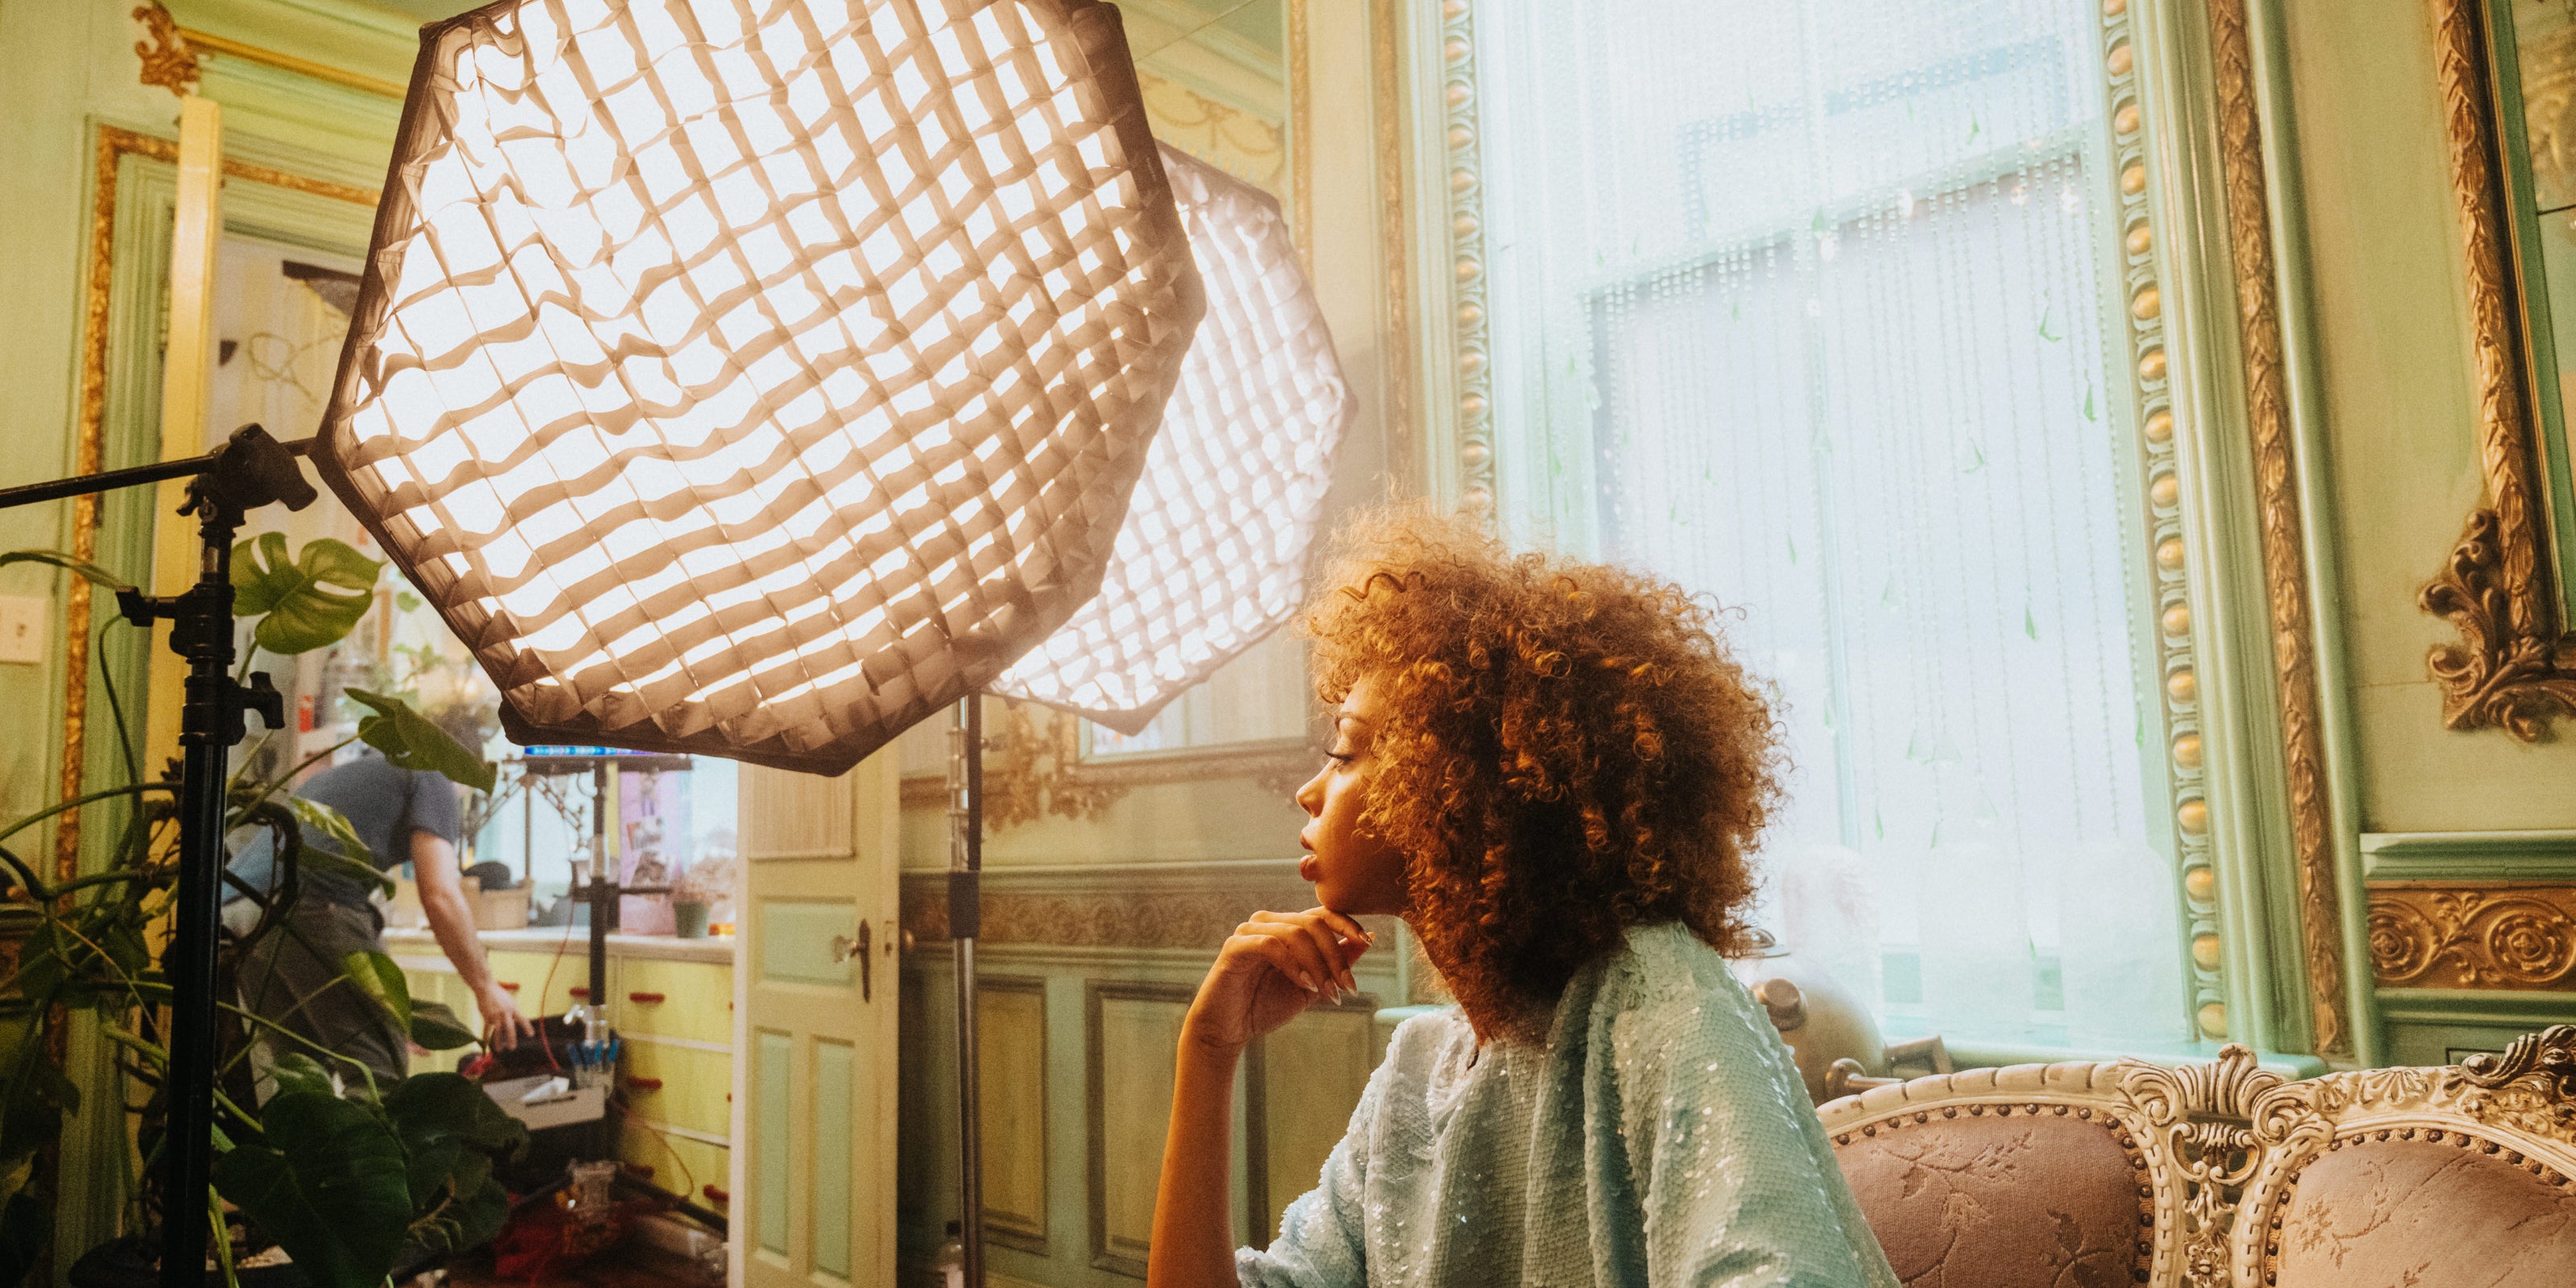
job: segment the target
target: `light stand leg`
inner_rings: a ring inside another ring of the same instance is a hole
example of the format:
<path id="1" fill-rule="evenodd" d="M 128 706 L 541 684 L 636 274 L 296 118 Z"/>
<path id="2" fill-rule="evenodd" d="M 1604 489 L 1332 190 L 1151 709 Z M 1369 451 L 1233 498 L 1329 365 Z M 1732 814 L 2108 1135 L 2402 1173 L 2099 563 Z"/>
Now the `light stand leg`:
<path id="1" fill-rule="evenodd" d="M 172 936 L 161 965 L 170 990 L 167 1062 L 162 1090 L 164 1108 L 160 1280 L 164 1288 L 203 1288 L 208 1244 L 216 1049 L 217 916 L 223 867 L 228 749 L 242 737 L 244 712 L 257 711 L 270 729 L 283 728 L 283 699 L 262 672 L 245 685 L 232 680 L 234 591 L 230 579 L 231 541 L 247 510 L 277 501 L 299 510 L 316 497 L 290 452 L 255 425 L 243 428 L 205 462 L 179 513 L 197 517 L 200 542 L 199 577 L 182 595 L 163 600 L 126 587 L 118 595 L 121 613 L 139 626 L 170 619 L 170 648 L 187 661 L 178 739 L 182 752 Z"/>
<path id="2" fill-rule="evenodd" d="M 179 598 L 171 644 L 188 662 L 179 738 L 182 756 L 174 926 L 162 967 L 171 987 L 169 1047 L 163 1094 L 165 1104 L 162 1281 L 166 1288 L 200 1288 L 210 1228 L 206 1185 L 212 1162 L 211 1137 L 215 1050 L 216 913 L 225 854 L 223 844 L 227 750 L 240 734 L 240 718 L 229 673 L 234 659 L 229 561 L 232 524 L 211 505 L 201 524 L 203 544 L 198 582 Z"/>
<path id="3" fill-rule="evenodd" d="M 980 855 L 983 813 L 981 694 L 962 698 L 951 742 L 951 853 L 949 912 L 958 1018 L 958 1095 L 961 1201 L 960 1227 L 965 1279 L 968 1288 L 983 1288 L 985 1281 L 980 1144 L 979 1047 L 977 1038 L 975 944 L 980 932 Z"/>

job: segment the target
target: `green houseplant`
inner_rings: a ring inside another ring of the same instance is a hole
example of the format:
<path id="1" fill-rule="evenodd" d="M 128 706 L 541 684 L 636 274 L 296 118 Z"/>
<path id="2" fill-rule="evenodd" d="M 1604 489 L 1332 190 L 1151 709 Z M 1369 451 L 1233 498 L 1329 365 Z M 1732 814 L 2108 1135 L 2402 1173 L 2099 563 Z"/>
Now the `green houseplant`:
<path id="1" fill-rule="evenodd" d="M 452 1073 L 426 1073 L 380 1087 L 363 1064 L 318 1047 L 244 1006 L 226 989 L 219 1073 L 213 1192 L 170 1197 L 139 1186 L 125 1221 L 130 1232 L 151 1228 L 168 1202 L 207 1202 L 216 1211 L 213 1257 L 230 1283 L 244 1259 L 289 1259 L 305 1281 L 334 1288 L 377 1286 L 403 1258 L 479 1245 L 497 1232 L 509 1208 L 493 1164 L 525 1143 L 526 1131 L 470 1082 Z M 42 1260 L 52 1234 L 52 1205 L 38 1182 L 68 1116 L 104 1105 L 131 1114 L 141 1176 L 156 1179 L 160 1078 L 167 1065 L 156 1008 L 170 995 L 153 959 L 174 880 L 174 779 L 146 779 L 110 671 L 101 670 L 126 780 L 0 826 L 0 866 L 23 893 L 10 911 L 29 927 L 15 969 L 0 978 L 0 1286 L 21 1284 Z M 279 881 L 268 894 L 233 883 L 259 910 L 255 926 L 222 942 L 223 978 L 271 936 L 299 934 L 285 915 L 297 897 L 299 872 L 328 870 L 387 887 L 345 818 L 287 791 L 296 774 L 356 740 L 395 762 L 489 792 L 494 769 L 398 697 L 352 688 L 346 697 L 367 712 L 352 738 L 294 763 L 252 747 L 229 782 L 226 833 L 266 830 L 273 838 Z M 291 656 L 347 638 L 369 610 L 384 565 L 333 539 L 313 540 L 291 559 L 282 533 L 245 539 L 233 551 L 234 616 L 250 628 L 243 673 L 261 652 Z M 75 879 L 51 883 L 9 847 L 53 816 L 104 803 L 121 813 L 108 865 Z M 475 1038 L 446 1008 L 410 999 L 399 966 L 379 952 L 342 958 L 342 978 L 378 1003 L 422 1047 L 453 1050 Z M 72 1015 L 87 1012 L 118 1051 L 116 1087 L 79 1087 L 58 1063 L 58 1036 Z M 103 569 L 48 550 L 0 554 L 0 564 L 52 564 L 114 592 L 124 583 Z M 341 854 L 304 845 L 306 828 L 332 839 Z"/>

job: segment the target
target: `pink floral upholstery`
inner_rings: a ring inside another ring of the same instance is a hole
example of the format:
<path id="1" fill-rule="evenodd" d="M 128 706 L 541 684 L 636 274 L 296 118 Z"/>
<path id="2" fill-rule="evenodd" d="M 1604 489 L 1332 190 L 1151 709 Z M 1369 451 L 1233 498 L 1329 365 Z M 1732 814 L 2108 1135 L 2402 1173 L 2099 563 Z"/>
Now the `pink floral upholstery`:
<path id="1" fill-rule="evenodd" d="M 2080 1116 L 2061 1105 L 2007 1114 L 2004 1106 L 1977 1106 L 1979 1113 L 1931 1111 L 1918 1123 L 1906 1118 L 1838 1139 L 1837 1158 L 1894 1269 L 1907 1288 L 2126 1288 L 2145 1266 L 2145 1178 L 2140 1161 L 2117 1140 L 2107 1119 Z"/>
<path id="2" fill-rule="evenodd" d="M 2275 1288 L 2554 1288 L 2576 1284 L 2576 1192 L 2565 1179 L 2464 1132 L 2425 1129 L 2339 1141 L 2302 1168 L 2270 1245 Z"/>

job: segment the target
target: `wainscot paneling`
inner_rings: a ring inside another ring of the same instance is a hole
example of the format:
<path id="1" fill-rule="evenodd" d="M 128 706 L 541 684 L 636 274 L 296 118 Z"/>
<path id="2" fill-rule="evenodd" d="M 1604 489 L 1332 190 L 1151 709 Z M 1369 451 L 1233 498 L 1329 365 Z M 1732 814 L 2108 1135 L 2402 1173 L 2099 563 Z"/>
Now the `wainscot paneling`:
<path id="1" fill-rule="evenodd" d="M 1046 987 L 1043 979 L 981 976 L 977 980 L 977 1027 L 982 1058 L 979 1080 L 985 1230 L 989 1239 L 1042 1257 L 1047 1253 L 1046 1028 Z"/>
<path id="2" fill-rule="evenodd" d="M 986 907 L 1017 905 L 1029 914 L 997 926 L 989 914 L 978 957 L 987 1255 L 993 1281 L 1071 1288 L 1133 1288 L 1143 1273 L 1180 1021 L 1231 926 L 1258 907 L 1304 906 L 1287 862 L 987 868 Z M 1237 1241 L 1266 1245 L 1286 1204 L 1313 1187 L 1402 1011 L 1380 1009 L 1412 981 L 1402 929 L 1392 919 L 1374 928 L 1380 943 L 1355 969 L 1362 996 L 1309 1012 L 1248 1050 L 1238 1088 L 1230 1209 Z M 911 944 L 904 956 L 899 1217 L 906 1274 L 927 1270 L 957 1208 L 954 985 L 943 918 L 914 919 L 923 905 L 938 907 L 944 872 L 917 869 L 904 875 Z"/>
<path id="3" fill-rule="evenodd" d="M 1263 1040 L 1249 1065 L 1246 1086 L 1248 1208 L 1252 1214 L 1251 1227 L 1237 1233 L 1246 1243 L 1265 1248 L 1279 1229 L 1280 1215 L 1287 1204 L 1316 1186 L 1324 1163 L 1345 1132 L 1350 1115 L 1377 1062 L 1376 999 L 1364 996 L 1334 1006 L 1315 1009 Z"/>
<path id="4" fill-rule="evenodd" d="M 1095 983 L 1088 989 L 1089 1183 L 1092 1264 L 1100 1268 L 1141 1277 L 1144 1272 L 1174 1082 L 1174 1053 L 1194 992 L 1185 986 Z"/>
<path id="5" fill-rule="evenodd" d="M 2576 992 L 2382 988 L 2377 995 L 2388 1030 L 2388 1060 L 2392 1065 L 2447 1065 L 2476 1052 L 2501 1052 L 2514 1038 L 2558 1024 L 2576 1022 Z"/>

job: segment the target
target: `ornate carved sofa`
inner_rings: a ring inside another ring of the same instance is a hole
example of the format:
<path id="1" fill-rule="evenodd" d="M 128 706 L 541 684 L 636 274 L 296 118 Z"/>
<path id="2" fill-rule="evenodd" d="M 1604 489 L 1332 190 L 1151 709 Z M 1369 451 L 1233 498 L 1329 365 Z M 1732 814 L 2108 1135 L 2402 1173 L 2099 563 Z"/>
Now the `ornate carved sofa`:
<path id="1" fill-rule="evenodd" d="M 2173 1069 L 2133 1061 L 2014 1066 L 1921 1077 L 1832 1101 L 1819 1110 L 1842 1166 L 1900 1278 L 1910 1288 L 2106 1288 L 2134 1284 L 2199 1288 L 2559 1288 L 2576 1282 L 2576 1026 L 2561 1026 L 2453 1067 L 2372 1069 L 2294 1082 L 2259 1068 L 2246 1048 L 2229 1045 L 2215 1063 Z"/>

